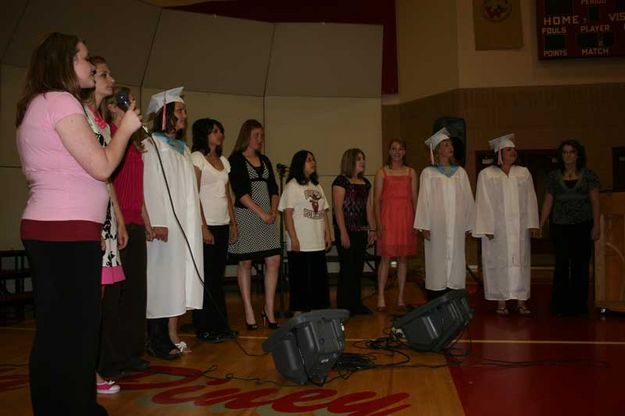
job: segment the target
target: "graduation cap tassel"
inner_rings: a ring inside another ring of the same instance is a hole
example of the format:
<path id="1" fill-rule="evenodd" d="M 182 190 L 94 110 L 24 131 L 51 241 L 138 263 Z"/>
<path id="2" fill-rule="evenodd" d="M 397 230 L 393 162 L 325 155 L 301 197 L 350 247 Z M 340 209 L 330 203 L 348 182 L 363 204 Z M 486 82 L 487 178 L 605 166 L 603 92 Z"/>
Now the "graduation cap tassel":
<path id="1" fill-rule="evenodd" d="M 435 165 L 435 162 L 433 152 L 432 145 L 428 146 L 430 147 L 430 157 L 431 165 Z"/>
<path id="2" fill-rule="evenodd" d="M 501 149 L 499 149 L 498 152 L 498 165 L 501 166 L 503 165 L 502 154 Z"/>

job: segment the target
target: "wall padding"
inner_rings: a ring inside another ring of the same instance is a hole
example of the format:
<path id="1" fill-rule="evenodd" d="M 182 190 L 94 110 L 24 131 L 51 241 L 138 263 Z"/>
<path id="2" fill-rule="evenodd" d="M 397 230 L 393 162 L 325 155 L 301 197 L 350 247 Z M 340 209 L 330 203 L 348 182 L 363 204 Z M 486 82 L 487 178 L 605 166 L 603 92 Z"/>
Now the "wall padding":
<path id="1" fill-rule="evenodd" d="M 28 190 L 25 179 L 20 168 L 12 168 L 0 167 L 0 182 L 2 186 L 4 196 L 0 208 L 0 228 L 2 231 L 0 234 L 0 248 L 4 250 L 13 249 L 22 249 L 22 245 L 19 232 L 21 215 L 24 209 L 28 195 Z"/>
<path id="2" fill-rule="evenodd" d="M 273 24 L 255 21 L 213 16 L 168 10 L 163 10 L 154 41 L 148 67 L 145 76 L 144 86 L 154 88 L 168 88 L 173 81 L 195 91 L 258 96 L 263 96 L 270 52 Z"/>
<path id="3" fill-rule="evenodd" d="M 109 0 L 103 2 L 87 0 L 30 0 L 3 59 L 3 63 L 26 68 L 33 50 L 47 33 L 56 31 L 77 35 L 85 41 L 91 54 L 104 56 L 114 68 L 118 68 L 113 74 L 119 82 L 135 85 L 141 84 L 160 9 L 139 1 Z"/>
<path id="4" fill-rule="evenodd" d="M 373 25 L 333 24 L 315 23 L 277 23 L 276 28 L 270 68 L 268 76 L 267 96 L 358 97 L 379 97 L 381 93 L 382 45 L 382 27 Z"/>

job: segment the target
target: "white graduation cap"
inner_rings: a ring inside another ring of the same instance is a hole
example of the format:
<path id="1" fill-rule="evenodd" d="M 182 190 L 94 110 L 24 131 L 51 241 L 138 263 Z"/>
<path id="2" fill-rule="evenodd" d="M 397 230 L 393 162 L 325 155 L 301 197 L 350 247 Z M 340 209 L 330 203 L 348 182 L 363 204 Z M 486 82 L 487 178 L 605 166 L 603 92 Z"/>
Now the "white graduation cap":
<path id="1" fill-rule="evenodd" d="M 183 92 L 184 87 L 178 87 L 159 92 L 153 95 L 150 99 L 147 111 L 147 115 L 155 114 L 162 108 L 167 104 L 174 102 L 178 102 L 185 103 L 181 96 Z M 166 110 L 164 110 L 162 117 L 162 129 L 165 130 L 166 116 Z"/>
<path id="2" fill-rule="evenodd" d="M 501 150 L 508 147 L 516 147 L 514 141 L 516 134 L 512 133 L 490 140 L 489 143 L 490 147 L 494 152 L 498 154 L 498 164 L 502 166 L 502 161 Z"/>
<path id="3" fill-rule="evenodd" d="M 443 127 L 426 140 L 425 144 L 429 146 L 430 150 L 430 156 L 431 164 L 433 165 L 435 164 L 434 160 L 433 151 L 442 141 L 450 139 L 451 136 L 448 130 L 444 127 Z"/>

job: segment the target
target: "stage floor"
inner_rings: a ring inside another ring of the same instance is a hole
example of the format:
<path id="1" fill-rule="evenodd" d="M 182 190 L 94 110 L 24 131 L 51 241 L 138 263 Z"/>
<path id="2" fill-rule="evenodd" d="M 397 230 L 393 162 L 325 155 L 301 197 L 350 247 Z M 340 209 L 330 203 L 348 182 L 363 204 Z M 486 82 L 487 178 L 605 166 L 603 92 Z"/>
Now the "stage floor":
<path id="1" fill-rule="evenodd" d="M 593 312 L 588 318 L 556 318 L 547 313 L 551 286 L 536 283 L 529 306 L 534 313 L 528 317 L 517 315 L 501 316 L 494 314 L 494 304 L 485 302 L 477 285 L 469 286 L 471 307 L 475 309 L 475 315 L 463 337 L 454 347 L 454 357 L 400 350 L 410 358 L 409 368 L 379 368 L 348 374 L 330 373 L 328 382 L 322 386 L 296 386 L 277 372 L 270 355 L 263 355 L 261 344 L 272 332 L 268 329 L 246 331 L 238 293 L 227 293 L 231 326 L 240 331 L 239 346 L 233 340 L 218 344 L 201 343 L 191 334 L 180 334 L 193 350 L 175 362 L 149 358 L 153 366 L 147 371 L 119 380 L 122 390 L 119 394 L 97 397 L 111 415 L 230 414 L 259 415 L 298 414 L 323 415 L 501 415 L 511 416 L 546 415 L 622 415 L 625 404 L 621 383 L 625 368 L 625 320 L 621 317 L 603 317 Z M 0 328 L 0 415 L 30 415 L 27 359 L 33 335 L 33 320 Z M 406 358 L 399 353 L 363 349 L 364 340 L 386 336 L 391 326 L 394 310 L 351 318 L 346 322 L 347 352 L 367 354 L 379 364 L 399 363 Z M 414 284 L 408 283 L 407 300 L 415 305 L 424 303 L 424 297 Z M 374 308 L 376 299 L 371 286 L 363 289 L 367 306 Z M 256 310 L 261 311 L 262 296 L 254 295 Z M 392 288 L 387 295 L 387 304 L 392 305 L 394 292 Z M 67 345 L 67 353 L 71 354 L 72 345 Z"/>

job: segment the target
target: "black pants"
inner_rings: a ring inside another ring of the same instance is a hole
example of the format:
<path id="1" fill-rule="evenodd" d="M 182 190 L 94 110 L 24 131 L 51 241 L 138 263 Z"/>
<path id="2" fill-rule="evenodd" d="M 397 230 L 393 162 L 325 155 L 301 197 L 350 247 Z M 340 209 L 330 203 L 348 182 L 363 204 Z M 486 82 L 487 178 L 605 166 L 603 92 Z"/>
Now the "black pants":
<path id="1" fill-rule="evenodd" d="M 214 237 L 214 245 L 204 244 L 204 286 L 203 309 L 192 311 L 193 321 L 193 325 L 198 332 L 222 332 L 230 330 L 228 322 L 226 303 L 223 287 L 223 280 L 225 271 L 229 237 L 229 225 L 224 225 L 220 226 L 208 226 Z"/>
<path id="2" fill-rule="evenodd" d="M 290 292 L 290 311 L 309 311 L 313 309 L 324 309 L 330 307 L 327 265 L 325 251 L 307 252 L 300 252 L 288 251 L 288 257 Z"/>
<path id="3" fill-rule="evenodd" d="M 446 288 L 442 290 L 436 290 L 438 291 L 426 289 L 426 293 L 427 301 L 429 302 L 434 300 L 446 294 L 452 290 L 448 288 Z"/>
<path id="4" fill-rule="evenodd" d="M 31 241 L 22 241 L 26 249 L 32 273 L 36 323 L 36 331 L 29 362 L 31 399 L 34 415 L 89 415 L 106 414 L 105 410 L 96 403 L 95 373 L 100 325 L 100 298 L 102 255 L 100 241 L 62 242 Z"/>
<path id="5" fill-rule="evenodd" d="M 358 309 L 362 307 L 361 294 L 361 282 L 365 260 L 368 234 L 367 231 L 355 232 L 348 232 L 350 240 L 350 248 L 343 248 L 340 239 L 340 232 L 335 228 L 336 243 L 340 264 L 340 273 L 337 285 L 337 307 L 350 310 Z"/>
<path id="6" fill-rule="evenodd" d="M 99 368 L 101 374 L 105 376 L 110 373 L 126 368 L 134 361 L 140 358 L 144 354 L 145 342 L 147 287 L 147 278 L 146 274 L 147 258 L 145 227 L 141 225 L 126 224 L 129 237 L 128 244 L 120 253 L 121 260 L 125 276 L 125 280 L 112 285 L 105 285 L 102 303 L 102 332 L 101 336 Z"/>
<path id="7" fill-rule="evenodd" d="M 163 318 L 147 319 L 147 347 L 153 355 L 160 355 L 164 356 L 169 355 L 170 351 L 174 350 L 176 347 L 171 340 L 169 336 L 168 324 L 170 318 L 167 317 Z"/>
<path id="8" fill-rule="evenodd" d="M 592 221 L 568 225 L 550 224 L 551 236 L 554 244 L 555 262 L 551 308 L 552 312 L 558 314 L 576 314 L 587 313 L 589 277 L 589 268 L 592 251 L 592 241 L 591 237 Z"/>

